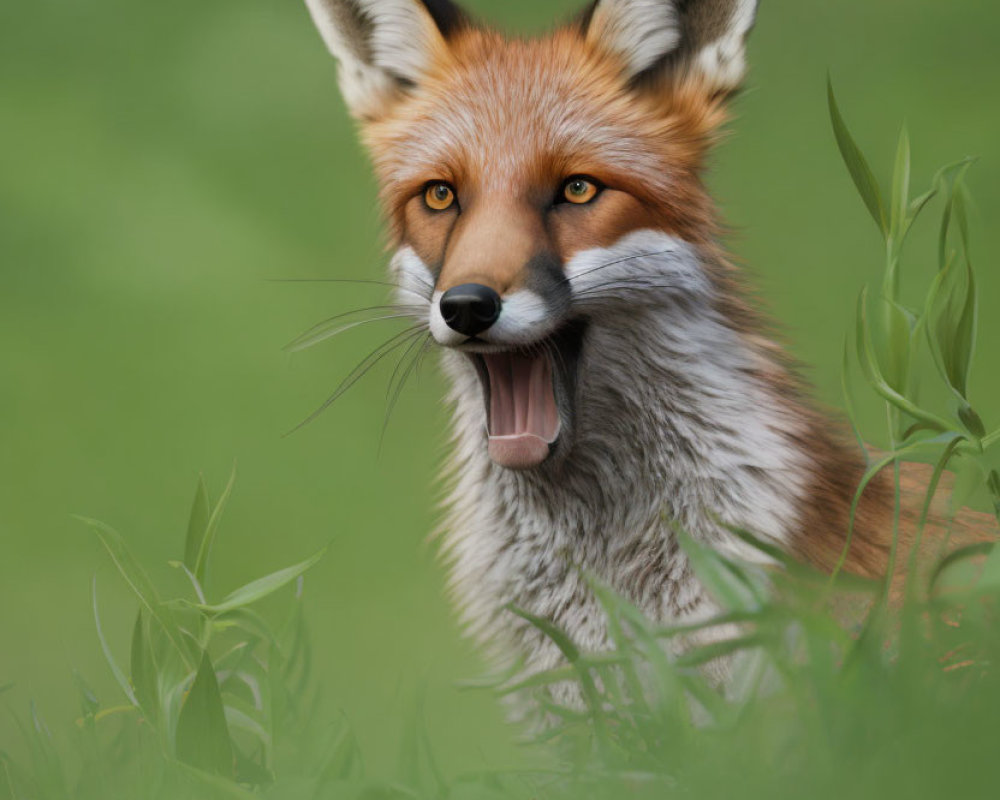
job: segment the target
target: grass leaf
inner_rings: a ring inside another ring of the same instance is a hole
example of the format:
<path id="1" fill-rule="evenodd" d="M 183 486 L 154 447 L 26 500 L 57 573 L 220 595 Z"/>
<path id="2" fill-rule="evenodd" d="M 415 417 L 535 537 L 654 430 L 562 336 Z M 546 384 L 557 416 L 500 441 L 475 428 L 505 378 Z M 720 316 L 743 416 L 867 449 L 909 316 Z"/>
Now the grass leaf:
<path id="1" fill-rule="evenodd" d="M 960 312 L 954 328 L 951 356 L 956 384 L 955 387 L 964 398 L 968 398 L 968 382 L 976 346 L 976 336 L 978 324 L 978 296 L 976 280 L 969 253 L 967 222 L 962 191 L 956 198 L 955 209 L 962 233 L 965 269 L 965 290 Z"/>
<path id="2" fill-rule="evenodd" d="M 906 312 L 895 302 L 888 298 L 882 298 L 880 303 L 885 337 L 884 350 L 884 360 L 886 381 L 894 390 L 902 395 L 906 392 L 909 381 L 909 369 L 911 358 L 910 346 L 911 342 L 911 324 Z"/>
<path id="3" fill-rule="evenodd" d="M 233 629 L 240 630 L 245 638 L 278 644 L 276 636 L 267 621 L 254 611 L 247 608 L 239 608 L 219 613 L 212 621 L 213 626 L 218 630 L 223 631 Z"/>
<path id="4" fill-rule="evenodd" d="M 211 513 L 210 500 L 203 474 L 200 474 L 196 491 L 189 517 L 189 521 L 185 543 L 184 563 L 191 571 L 195 569 L 202 542 L 207 529 Z"/>
<path id="5" fill-rule="evenodd" d="M 134 705 L 138 706 L 139 704 L 131 685 L 124 673 L 118 665 L 105 638 L 100 616 L 97 593 L 96 574 L 92 579 L 92 607 L 98 639 L 103 653 L 113 676 L 125 694 Z"/>
<path id="6" fill-rule="evenodd" d="M 687 556 L 699 580 L 705 588 L 722 607 L 729 611 L 746 610 L 755 610 L 759 605 L 749 585 L 749 580 L 741 573 L 740 569 L 726 560 L 713 548 L 700 544 L 684 531 L 675 527 L 675 532 L 682 549 Z"/>
<path id="7" fill-rule="evenodd" d="M 114 529 L 99 521 L 80 517 L 78 518 L 94 531 L 126 583 L 152 618 L 158 622 L 164 633 L 187 665 L 192 666 L 190 653 L 171 613 L 161 602 L 154 586 L 145 572 L 135 560 L 121 536 Z"/>
<path id="8" fill-rule="evenodd" d="M 207 613 L 220 614 L 243 608 L 256 602 L 272 594 L 295 580 L 322 559 L 328 548 L 324 548 L 309 559 L 251 582 L 235 590 L 228 595 L 218 604 L 196 604 L 195 607 Z"/>
<path id="9" fill-rule="evenodd" d="M 996 542 L 982 542 L 962 547 L 950 553 L 936 564 L 928 579 L 929 591 L 933 593 L 939 580 L 951 567 L 964 561 L 993 554 L 996 548 Z"/>
<path id="10" fill-rule="evenodd" d="M 905 124 L 901 129 L 897 147 L 892 188 L 891 221 L 890 228 L 896 254 L 901 250 L 909 215 L 909 202 L 911 159 L 910 141 L 907 128 Z M 896 299 L 895 293 L 891 296 Z"/>
<path id="11" fill-rule="evenodd" d="M 199 585 L 204 586 L 208 562 L 221 519 L 233 489 L 236 478 L 236 465 L 234 464 L 228 483 L 211 514 L 205 526 L 203 534 L 198 545 L 192 569 Z"/>
<path id="12" fill-rule="evenodd" d="M 317 779 L 312 800 L 318 800 L 330 796 L 332 785 L 340 781 L 346 780 L 363 767 L 363 761 L 361 751 L 356 738 L 346 721 L 327 750 L 328 754 Z"/>
<path id="13" fill-rule="evenodd" d="M 209 773 L 230 777 L 234 775 L 234 755 L 223 702 L 213 665 L 208 653 L 204 652 L 194 681 L 182 705 L 177 725 L 176 738 L 176 750 L 178 759 L 184 763 Z"/>
<path id="14" fill-rule="evenodd" d="M 968 384 L 976 343 L 976 331 L 978 324 L 978 298 L 975 277 L 971 265 L 966 260 L 964 272 L 959 269 L 954 258 L 950 258 L 944 268 L 937 273 L 929 291 L 925 313 L 930 322 L 927 327 L 927 335 L 933 359 L 947 385 L 959 401 L 962 408 L 968 408 Z M 985 432 L 975 434 L 981 437 Z"/>
<path id="15" fill-rule="evenodd" d="M 700 666 L 720 658 L 724 658 L 733 654 L 756 648 L 764 644 L 765 640 L 761 635 L 749 635 L 742 637 L 732 637 L 691 649 L 678 658 L 678 665 L 683 667 Z"/>
<path id="16" fill-rule="evenodd" d="M 905 225 L 901 235 L 904 240 L 913 224 L 931 200 L 935 198 L 938 193 L 938 189 L 933 188 L 913 199 L 908 206 Z"/>
<path id="17" fill-rule="evenodd" d="M 84 718 L 91 718 L 100 711 L 101 704 L 97 696 L 79 671 L 74 669 L 73 672 L 73 678 L 80 696 L 81 708 Z M 0 688 L 0 694 L 2 694 L 2 688 Z"/>
<path id="18" fill-rule="evenodd" d="M 857 342 L 858 358 L 867 379 L 874 390 L 893 406 L 925 424 L 932 429 L 941 432 L 946 432 L 952 429 L 952 424 L 935 414 L 919 407 L 892 387 L 883 376 L 874 352 L 867 314 L 867 290 L 863 290 L 859 298 L 857 320 Z"/>
<path id="19" fill-rule="evenodd" d="M 168 565 L 176 569 L 181 569 L 185 574 L 191 584 L 199 603 L 206 603 L 207 601 L 203 588 L 191 569 L 186 563 L 177 561 L 169 561 Z"/>
<path id="20" fill-rule="evenodd" d="M 140 610 L 137 614 L 132 636 L 130 651 L 130 665 L 131 681 L 138 703 L 146 717 L 155 723 L 160 709 L 157 670 L 146 628 L 143 612 Z"/>
<path id="21" fill-rule="evenodd" d="M 884 236 L 889 234 L 885 211 L 879 186 L 862 152 L 854 140 L 842 116 L 835 97 L 832 82 L 828 77 L 828 99 L 829 111 L 837 143 L 844 162 L 864 203 Z"/>
<path id="22" fill-rule="evenodd" d="M 548 620 L 518 608 L 512 605 L 507 605 L 508 610 L 512 613 L 528 622 L 542 633 L 555 644 L 567 661 L 572 665 L 580 664 L 581 654 L 575 643 L 557 626 Z"/>
<path id="23" fill-rule="evenodd" d="M 603 718 L 600 694 L 578 647 L 561 629 L 550 621 L 509 604 L 505 607 L 512 613 L 526 621 L 546 636 L 560 651 L 568 663 L 576 670 L 583 697 L 588 707 L 599 744 L 603 747 L 608 745 L 606 725 Z"/>

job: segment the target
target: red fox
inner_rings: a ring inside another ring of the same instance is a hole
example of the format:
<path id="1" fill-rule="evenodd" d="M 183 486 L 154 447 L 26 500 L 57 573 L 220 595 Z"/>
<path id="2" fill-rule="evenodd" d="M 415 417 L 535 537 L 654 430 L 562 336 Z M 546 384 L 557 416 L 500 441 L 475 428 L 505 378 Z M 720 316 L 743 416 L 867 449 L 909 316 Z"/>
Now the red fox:
<path id="1" fill-rule="evenodd" d="M 306 0 L 314 21 L 339 64 L 341 90 L 371 152 L 394 245 L 392 271 L 402 302 L 440 346 L 454 412 L 453 478 L 444 535 L 455 602 L 470 633 L 501 660 L 521 658 L 531 670 L 555 666 L 560 653 L 536 630 L 505 609 L 509 603 L 556 623 L 586 650 L 609 646 L 602 614 L 580 569 L 596 575 L 655 619 L 674 622 L 704 618 L 716 610 L 678 545 L 674 525 L 719 548 L 743 552 L 729 526 L 749 529 L 818 568 L 832 570 L 844 547 L 851 503 L 865 469 L 864 456 L 815 405 L 717 242 L 717 219 L 700 174 L 745 72 L 745 41 L 755 21 L 758 0 L 597 0 L 578 19 L 541 39 L 509 39 L 479 26 L 448 0 Z M 865 577 L 882 575 L 891 543 L 894 489 L 887 474 L 874 480 L 861 500 L 846 568 Z M 921 495 L 930 471 L 914 464 L 903 471 L 904 494 Z M 960 533 L 986 527 L 986 518 L 964 511 L 954 523 Z M 916 514 L 906 509 L 902 526 L 913 528 Z"/>

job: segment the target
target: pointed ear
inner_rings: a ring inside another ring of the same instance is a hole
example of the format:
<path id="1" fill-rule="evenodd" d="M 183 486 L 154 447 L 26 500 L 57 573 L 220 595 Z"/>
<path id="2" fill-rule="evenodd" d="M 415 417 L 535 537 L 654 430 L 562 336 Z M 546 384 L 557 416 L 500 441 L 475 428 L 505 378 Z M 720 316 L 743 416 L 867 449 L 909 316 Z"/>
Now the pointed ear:
<path id="1" fill-rule="evenodd" d="M 587 23 L 587 38 L 595 45 L 622 58 L 632 79 L 657 68 L 675 70 L 701 81 L 714 93 L 729 93 L 738 88 L 746 72 L 745 41 L 755 21 L 759 0 L 597 0 L 590 13 Z"/>
<path id="2" fill-rule="evenodd" d="M 446 37 L 464 22 L 464 16 L 450 0 L 305 0 L 311 15 L 327 46 L 338 62 L 340 85 L 349 109 L 355 117 L 373 119 L 383 115 L 400 94 L 418 85 L 437 52 L 444 48 Z"/>

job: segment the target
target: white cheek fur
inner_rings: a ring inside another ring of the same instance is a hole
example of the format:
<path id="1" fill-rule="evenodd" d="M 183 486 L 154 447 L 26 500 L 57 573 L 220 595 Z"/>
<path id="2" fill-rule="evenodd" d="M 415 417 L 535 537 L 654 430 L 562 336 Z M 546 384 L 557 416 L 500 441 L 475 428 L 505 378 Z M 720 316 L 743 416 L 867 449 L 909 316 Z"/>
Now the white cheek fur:
<path id="1" fill-rule="evenodd" d="M 500 319 L 480 337 L 491 343 L 516 346 L 531 344 L 549 335 L 553 330 L 556 320 L 542 297 L 536 293 L 529 290 L 522 289 L 509 294 L 504 298 Z"/>
<path id="2" fill-rule="evenodd" d="M 419 257 L 411 247 L 402 247 L 394 256 L 390 266 L 390 270 L 396 284 L 396 302 L 405 305 L 417 305 L 423 303 L 429 303 L 434 289 L 435 280 L 430 270 Z"/>
<path id="3" fill-rule="evenodd" d="M 645 229 L 629 233 L 607 248 L 596 248 L 580 252 L 564 268 L 576 303 L 582 305 L 597 298 L 599 294 L 609 295 L 618 290 L 655 290 L 661 294 L 676 293 L 707 296 L 711 290 L 696 250 L 688 243 L 660 231 Z"/>

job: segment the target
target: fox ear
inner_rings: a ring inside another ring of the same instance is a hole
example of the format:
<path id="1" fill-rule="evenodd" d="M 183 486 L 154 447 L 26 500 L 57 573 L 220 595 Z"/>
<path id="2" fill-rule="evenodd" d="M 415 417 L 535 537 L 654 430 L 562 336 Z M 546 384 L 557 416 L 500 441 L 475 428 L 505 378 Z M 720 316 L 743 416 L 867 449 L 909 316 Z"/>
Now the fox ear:
<path id="1" fill-rule="evenodd" d="M 445 46 L 446 37 L 465 20 L 460 11 L 450 0 L 305 0 L 311 15 L 327 46 L 338 62 L 341 89 L 349 109 L 355 117 L 370 119 L 380 117 L 400 94 L 418 85 L 436 53 Z"/>
<path id="2" fill-rule="evenodd" d="M 679 71 L 704 82 L 711 92 L 728 93 L 738 88 L 746 72 L 745 41 L 755 21 L 759 0 L 596 0 L 587 17 L 587 39 L 597 46 L 614 53 L 624 60 L 631 79 L 660 66 Z"/>

